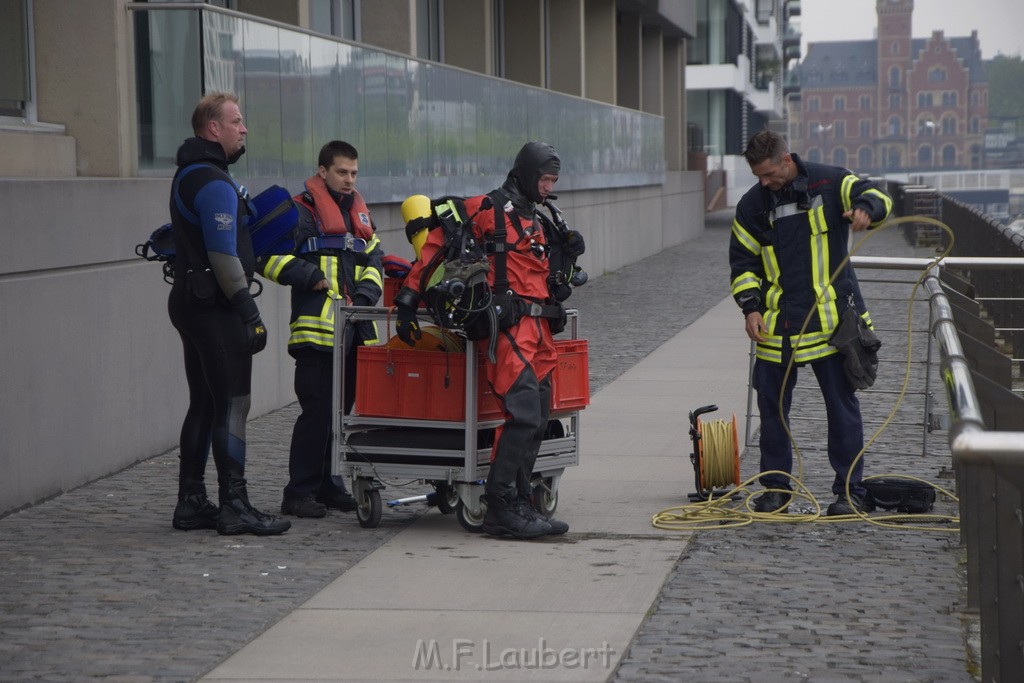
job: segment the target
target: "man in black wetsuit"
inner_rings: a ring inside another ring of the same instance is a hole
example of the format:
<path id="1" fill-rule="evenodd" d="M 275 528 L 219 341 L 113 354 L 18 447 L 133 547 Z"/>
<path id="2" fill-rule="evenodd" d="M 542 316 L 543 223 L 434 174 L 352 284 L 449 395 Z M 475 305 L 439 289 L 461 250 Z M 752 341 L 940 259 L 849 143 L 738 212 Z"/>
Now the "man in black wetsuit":
<path id="1" fill-rule="evenodd" d="M 246 131 L 235 94 L 210 93 L 199 101 L 191 119 L 195 137 L 185 140 L 178 150 L 170 203 L 175 248 L 174 281 L 168 303 L 170 319 L 182 338 L 190 404 L 183 423 L 180 439 L 179 495 L 172 522 L 176 530 L 215 529 L 221 534 L 275 535 L 289 530 L 291 522 L 259 511 L 249 503 L 244 475 L 245 455 L 245 426 L 250 404 L 252 355 L 265 348 L 267 332 L 248 287 L 254 272 L 255 258 L 245 219 L 250 212 L 247 196 L 228 173 L 227 167 L 243 155 Z M 218 475 L 219 508 L 208 500 L 204 480 L 207 458 L 211 445 Z"/>

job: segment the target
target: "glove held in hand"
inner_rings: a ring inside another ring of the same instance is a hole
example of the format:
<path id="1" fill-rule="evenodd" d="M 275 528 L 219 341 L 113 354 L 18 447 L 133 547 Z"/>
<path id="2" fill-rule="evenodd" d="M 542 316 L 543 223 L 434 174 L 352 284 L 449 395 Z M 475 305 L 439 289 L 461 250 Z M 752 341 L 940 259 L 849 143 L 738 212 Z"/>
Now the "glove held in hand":
<path id="1" fill-rule="evenodd" d="M 397 312 L 396 331 L 399 338 L 409 346 L 415 346 L 416 342 L 422 338 L 422 333 L 419 327 L 415 309 L 408 306 L 399 304 L 395 307 Z"/>
<path id="2" fill-rule="evenodd" d="M 842 354 L 844 370 L 852 386 L 857 390 L 867 389 L 872 386 L 877 376 L 878 359 L 877 352 L 882 343 L 857 312 L 855 306 L 848 305 L 842 316 L 839 324 L 829 341 Z"/>

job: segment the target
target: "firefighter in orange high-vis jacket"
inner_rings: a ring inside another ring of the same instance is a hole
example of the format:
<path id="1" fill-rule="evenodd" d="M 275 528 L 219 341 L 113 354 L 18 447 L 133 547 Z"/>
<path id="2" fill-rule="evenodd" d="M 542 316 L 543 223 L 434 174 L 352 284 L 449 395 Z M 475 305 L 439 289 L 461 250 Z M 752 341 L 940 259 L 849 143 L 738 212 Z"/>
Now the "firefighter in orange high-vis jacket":
<path id="1" fill-rule="evenodd" d="M 304 517 L 324 517 L 328 508 L 351 512 L 357 505 L 340 480 L 331 476 L 334 320 L 334 298 L 339 296 L 356 306 L 373 306 L 382 292 L 382 250 L 365 202 L 355 188 L 358 165 L 358 151 L 348 142 L 330 141 L 320 149 L 317 173 L 305 182 L 305 191 L 294 198 L 299 210 L 299 222 L 294 234 L 295 249 L 292 254 L 260 257 L 257 264 L 262 276 L 291 288 L 291 308 L 289 352 L 295 359 L 295 390 L 302 410 L 294 425 L 289 455 L 289 481 L 284 491 L 281 513 Z M 345 340 L 345 366 L 344 411 L 349 413 L 354 402 L 357 346 L 378 342 L 375 322 L 363 321 L 347 328 L 354 338 Z"/>
<path id="2" fill-rule="evenodd" d="M 497 321 L 493 332 L 494 358 L 484 360 L 487 378 L 504 407 L 505 422 L 497 432 L 485 488 L 486 512 L 481 528 L 488 534 L 524 538 L 566 533 L 569 525 L 538 513 L 530 504 L 532 471 L 548 423 L 551 401 L 551 374 L 557 362 L 552 333 L 560 331 L 565 325 L 564 309 L 551 293 L 551 225 L 535 207 L 551 196 L 560 171 L 560 160 L 553 147 L 543 142 L 528 142 L 519 152 L 504 184 L 489 194 L 465 199 L 464 211 L 473 236 L 484 248 L 489 266 L 488 285 L 493 294 Z M 426 265 L 438 262 L 434 257 L 444 246 L 444 229 L 433 228 L 401 290 L 396 296 L 398 336 L 411 346 L 420 335 L 416 316 Z M 574 255 L 583 254 L 583 239 L 577 231 L 566 229 L 559 239 Z"/>

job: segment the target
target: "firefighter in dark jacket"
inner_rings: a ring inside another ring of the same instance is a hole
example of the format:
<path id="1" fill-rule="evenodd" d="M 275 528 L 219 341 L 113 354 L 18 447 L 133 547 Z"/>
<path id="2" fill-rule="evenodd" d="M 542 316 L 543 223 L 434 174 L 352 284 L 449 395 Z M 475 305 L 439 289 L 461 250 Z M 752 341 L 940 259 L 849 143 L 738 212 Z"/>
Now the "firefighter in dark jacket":
<path id="1" fill-rule="evenodd" d="M 511 290 L 512 298 L 504 301 L 506 308 L 520 311 L 515 322 L 497 332 L 495 359 L 485 358 L 486 377 L 503 405 L 506 419 L 497 434 L 485 487 L 487 509 L 482 525 L 485 533 L 525 539 L 568 531 L 567 523 L 546 518 L 531 506 L 531 475 L 548 423 L 551 401 L 551 373 L 557 362 L 551 326 L 564 323 L 564 310 L 552 298 L 549 282 L 551 271 L 549 249 L 536 207 L 552 194 L 560 169 L 560 160 L 553 147 L 541 142 L 528 142 L 519 152 L 503 186 L 489 194 L 466 199 L 465 208 L 475 238 L 487 247 L 489 265 L 488 284 L 497 296 Z M 445 232 L 439 228 L 432 230 L 395 301 L 397 308 L 397 332 L 401 339 L 412 346 L 420 335 L 415 310 L 421 296 L 420 288 L 424 267 L 443 246 Z M 572 255 L 583 254 L 583 239 L 577 231 L 569 231 Z M 507 284 L 497 288 L 494 281 L 500 276 L 499 253 L 503 255 Z M 501 245 L 495 238 L 496 220 L 502 220 L 506 235 Z"/>
<path id="2" fill-rule="evenodd" d="M 831 491 L 838 497 L 826 510 L 830 516 L 865 511 L 862 458 L 851 475 L 850 468 L 863 447 L 863 429 L 859 403 L 836 348 L 828 342 L 850 300 L 867 325 L 871 324 L 852 266 L 846 264 L 830 283 L 833 272 L 848 254 L 849 234 L 880 225 L 891 211 L 891 200 L 885 193 L 845 169 L 804 161 L 789 151 L 783 137 L 766 129 L 751 137 L 743 154 L 759 181 L 738 202 L 730 243 L 731 292 L 744 313 L 746 334 L 757 343 L 752 379 L 760 415 L 761 471 L 792 472 L 792 447 L 783 420 L 788 424 L 792 393 L 798 366 L 811 365 L 825 400 L 828 421 L 827 452 L 835 475 Z M 782 474 L 764 474 L 759 480 L 768 490 L 755 499 L 754 509 L 759 512 L 786 512 L 791 499 L 791 480 Z M 790 363 L 793 367 L 783 393 L 783 379 Z M 845 496 L 848 474 L 850 497 Z"/>
<path id="3" fill-rule="evenodd" d="M 291 288 L 291 307 L 289 352 L 295 359 L 294 387 L 302 410 L 294 425 L 289 456 L 289 481 L 283 492 L 282 513 L 303 517 L 324 517 L 328 508 L 352 512 L 357 504 L 340 479 L 331 476 L 334 320 L 334 300 L 339 297 L 356 306 L 373 306 L 382 292 L 382 249 L 365 202 L 355 188 L 358 165 L 358 151 L 348 142 L 330 141 L 320 149 L 317 173 L 305 182 L 305 191 L 294 198 L 299 210 L 299 223 L 294 236 L 296 248 L 292 254 L 261 257 L 258 264 L 261 275 Z M 345 340 L 345 366 L 344 411 L 349 413 L 354 402 L 357 346 L 377 343 L 377 329 L 374 321 L 363 321 L 347 328 L 353 337 Z"/>
<path id="4" fill-rule="evenodd" d="M 265 347 L 267 333 L 249 289 L 254 269 L 253 249 L 245 221 L 250 212 L 246 195 L 228 173 L 227 167 L 243 155 L 246 131 L 235 94 L 211 92 L 199 101 L 191 118 L 195 137 L 185 140 L 176 154 L 177 171 L 172 186 L 170 206 L 175 247 L 174 278 L 168 304 L 170 319 L 182 339 L 190 402 L 180 434 L 179 495 L 172 521 L 174 528 L 185 530 L 215 528 L 222 534 L 274 535 L 285 532 L 291 522 L 261 512 L 250 504 L 244 475 L 246 451 L 245 428 L 250 402 L 252 355 Z M 211 447 L 218 475 L 219 508 L 208 500 L 203 476 Z"/>

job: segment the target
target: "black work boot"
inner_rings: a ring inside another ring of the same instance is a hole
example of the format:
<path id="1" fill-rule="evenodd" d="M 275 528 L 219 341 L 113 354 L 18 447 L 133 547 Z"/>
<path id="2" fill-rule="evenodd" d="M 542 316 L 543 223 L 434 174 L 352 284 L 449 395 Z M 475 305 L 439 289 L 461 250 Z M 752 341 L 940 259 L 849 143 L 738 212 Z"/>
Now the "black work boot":
<path id="1" fill-rule="evenodd" d="M 546 535 L 561 535 L 567 533 L 570 526 L 566 523 L 543 514 L 536 506 L 530 496 L 520 493 L 519 498 L 526 511 L 532 518 L 540 520 L 547 523 L 551 528 Z"/>
<path id="2" fill-rule="evenodd" d="M 221 502 L 216 528 L 220 535 L 252 534 L 260 536 L 281 534 L 291 528 L 291 522 L 278 517 L 260 512 L 249 503 L 244 479 L 228 482 L 226 494 Z"/>
<path id="3" fill-rule="evenodd" d="M 184 479 L 179 481 L 178 501 L 173 513 L 172 522 L 173 528 L 180 530 L 216 529 L 219 509 L 208 499 L 205 484 L 201 481 Z"/>
<path id="4" fill-rule="evenodd" d="M 281 506 L 281 513 L 287 515 L 291 515 L 303 518 L 323 518 L 326 514 L 327 507 L 316 500 L 312 496 L 290 497 L 286 496 L 283 500 Z"/>
<path id="5" fill-rule="evenodd" d="M 483 520 L 482 527 L 485 533 L 495 536 L 511 536 L 518 539 L 532 539 L 551 533 L 551 525 L 534 511 L 526 500 L 521 497 L 513 495 L 508 497 L 497 494 L 487 494 L 487 510 Z"/>
<path id="6" fill-rule="evenodd" d="M 356 510 L 357 506 L 357 502 L 354 497 L 348 492 L 343 483 L 332 481 L 329 483 L 325 482 L 316 495 L 316 501 L 322 504 L 328 509 L 335 509 L 344 512 L 350 512 Z"/>

